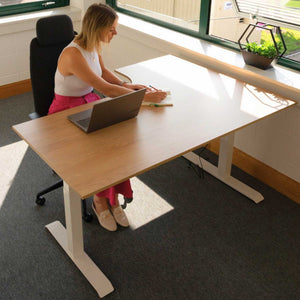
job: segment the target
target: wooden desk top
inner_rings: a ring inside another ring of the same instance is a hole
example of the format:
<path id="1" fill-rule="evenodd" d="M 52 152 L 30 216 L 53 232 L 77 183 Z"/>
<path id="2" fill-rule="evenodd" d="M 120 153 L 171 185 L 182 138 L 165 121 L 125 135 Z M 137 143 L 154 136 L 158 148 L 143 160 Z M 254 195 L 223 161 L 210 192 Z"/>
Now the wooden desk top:
<path id="1" fill-rule="evenodd" d="M 138 83 L 150 84 L 157 87 L 171 89 L 173 107 L 142 107 L 139 115 L 135 118 L 89 134 L 85 133 L 72 124 L 67 118 L 68 115 L 90 108 L 93 104 L 88 104 L 38 119 L 13 126 L 13 128 L 48 165 L 84 199 L 98 192 L 191 151 L 212 140 L 232 132 L 295 104 L 294 102 L 257 89 L 249 85 L 190 63 L 172 56 L 162 57 L 119 69 L 118 72 L 124 73 Z"/>

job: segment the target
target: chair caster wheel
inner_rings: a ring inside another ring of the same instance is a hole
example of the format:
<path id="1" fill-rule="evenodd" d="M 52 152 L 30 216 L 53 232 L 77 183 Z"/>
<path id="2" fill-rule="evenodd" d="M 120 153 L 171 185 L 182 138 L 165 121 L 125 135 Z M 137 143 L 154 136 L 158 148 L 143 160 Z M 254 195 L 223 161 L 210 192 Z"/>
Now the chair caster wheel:
<path id="1" fill-rule="evenodd" d="M 89 213 L 88 213 L 82 217 L 85 222 L 90 223 L 92 221 L 93 217 L 93 215 Z"/>
<path id="2" fill-rule="evenodd" d="M 39 204 L 37 205 L 43 206 L 45 202 L 45 198 L 43 197 L 38 196 L 36 199 L 36 204 Z"/>

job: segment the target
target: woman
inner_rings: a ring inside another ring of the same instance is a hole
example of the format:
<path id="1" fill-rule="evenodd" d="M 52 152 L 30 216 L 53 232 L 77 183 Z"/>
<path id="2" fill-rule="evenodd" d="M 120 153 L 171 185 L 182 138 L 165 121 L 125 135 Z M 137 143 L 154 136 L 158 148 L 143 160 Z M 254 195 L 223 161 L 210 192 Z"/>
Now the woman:
<path id="1" fill-rule="evenodd" d="M 144 100 L 155 102 L 161 101 L 166 97 L 166 93 L 160 90 L 146 87 L 141 85 L 126 83 L 117 77 L 105 67 L 101 55 L 101 45 L 110 42 L 113 36 L 117 34 L 118 17 L 115 11 L 107 5 L 103 4 L 93 4 L 88 8 L 83 19 L 82 28 L 81 32 L 62 52 L 59 58 L 57 68 L 55 75 L 55 97 L 49 109 L 49 114 L 90 102 L 100 99 L 100 97 L 92 92 L 94 89 L 109 97 L 113 97 L 129 93 L 133 90 L 147 88 Z M 118 199 L 118 194 L 122 194 L 125 198 L 132 198 L 132 193 L 130 181 L 126 181 L 94 195 L 93 204 L 92 206 L 101 226 L 110 231 L 115 231 L 118 224 L 124 227 L 128 227 L 129 223 L 125 213 L 120 206 Z"/>

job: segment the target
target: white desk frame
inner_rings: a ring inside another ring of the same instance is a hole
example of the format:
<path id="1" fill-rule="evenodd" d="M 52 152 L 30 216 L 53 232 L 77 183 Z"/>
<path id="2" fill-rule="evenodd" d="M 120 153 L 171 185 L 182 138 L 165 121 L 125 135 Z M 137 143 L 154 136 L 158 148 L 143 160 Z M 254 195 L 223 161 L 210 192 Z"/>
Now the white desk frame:
<path id="1" fill-rule="evenodd" d="M 202 168 L 207 172 L 234 189 L 247 197 L 256 203 L 260 202 L 264 199 L 263 195 L 247 185 L 231 176 L 232 158 L 233 153 L 234 137 L 234 133 L 231 133 L 221 138 L 220 139 L 220 146 L 219 155 L 218 168 L 209 162 L 192 152 L 182 155 L 188 160 Z"/>
<path id="2" fill-rule="evenodd" d="M 84 251 L 81 208 L 81 198 L 65 181 L 63 186 L 64 196 L 64 201 L 66 224 L 66 229 L 58 220 L 47 225 L 46 227 L 75 264 L 87 279 L 97 292 L 100 298 L 101 298 L 112 292 L 114 289 L 111 283 L 98 267 Z"/>

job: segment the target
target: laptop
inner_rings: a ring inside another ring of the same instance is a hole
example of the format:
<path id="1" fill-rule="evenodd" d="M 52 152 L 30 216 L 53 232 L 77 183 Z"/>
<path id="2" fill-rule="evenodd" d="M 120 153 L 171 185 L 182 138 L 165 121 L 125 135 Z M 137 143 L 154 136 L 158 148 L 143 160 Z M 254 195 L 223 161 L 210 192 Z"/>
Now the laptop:
<path id="1" fill-rule="evenodd" d="M 139 112 L 146 90 L 147 89 L 143 89 L 113 98 L 105 98 L 100 102 L 94 105 L 92 109 L 90 109 L 74 114 L 68 116 L 68 119 L 81 129 L 87 133 L 89 133 L 112 125 L 135 117 Z"/>

